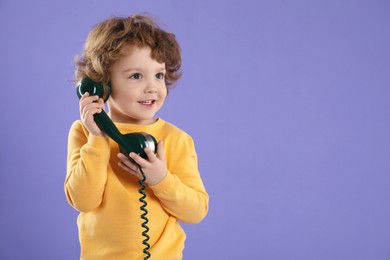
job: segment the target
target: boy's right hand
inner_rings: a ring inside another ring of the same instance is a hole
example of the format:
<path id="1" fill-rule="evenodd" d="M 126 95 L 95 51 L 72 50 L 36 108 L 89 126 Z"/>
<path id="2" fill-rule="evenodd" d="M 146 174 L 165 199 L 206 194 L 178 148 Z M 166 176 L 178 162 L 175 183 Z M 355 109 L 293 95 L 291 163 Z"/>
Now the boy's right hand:
<path id="1" fill-rule="evenodd" d="M 95 122 L 94 119 L 93 115 L 96 113 L 100 113 L 104 108 L 104 103 L 103 99 L 96 95 L 91 97 L 87 91 L 81 98 L 79 103 L 80 107 L 80 117 L 83 124 L 91 134 L 98 136 L 104 136 L 104 134 L 99 128 Z"/>

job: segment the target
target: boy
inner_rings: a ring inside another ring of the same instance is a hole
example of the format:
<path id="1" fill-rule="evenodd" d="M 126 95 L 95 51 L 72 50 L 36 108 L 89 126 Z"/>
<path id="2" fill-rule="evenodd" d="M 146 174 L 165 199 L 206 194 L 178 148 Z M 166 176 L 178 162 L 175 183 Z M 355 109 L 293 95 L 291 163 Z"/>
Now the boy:
<path id="1" fill-rule="evenodd" d="M 182 252 L 184 248 L 185 234 L 178 221 L 197 223 L 203 219 L 208 211 L 208 197 L 198 171 L 196 154 L 192 138 L 186 133 L 173 125 L 154 116 L 163 104 L 170 88 L 180 77 L 181 58 L 179 46 L 173 34 L 168 33 L 161 29 L 148 17 L 137 15 L 125 18 L 111 18 L 95 26 L 88 36 L 82 56 L 76 60 L 76 80 L 88 77 L 97 82 L 111 85 L 111 94 L 107 102 L 110 117 L 121 133 L 145 132 L 154 136 L 158 141 L 156 154 L 148 148 L 144 149 L 149 159 L 144 159 L 134 153 L 129 154 L 130 159 L 119 152 L 119 147 L 100 130 L 93 119 L 93 115 L 104 110 L 104 101 L 97 96 L 83 95 L 80 100 L 80 119 L 73 123 L 69 132 L 68 147 L 67 174 L 65 182 L 65 192 L 69 203 L 80 212 L 77 223 L 81 248 L 81 259 L 116 259 L 141 259 L 145 257 L 141 223 L 140 197 L 138 181 L 141 176 L 137 164 L 141 166 L 146 178 L 146 185 L 149 237 L 151 259 L 182 259 Z"/>

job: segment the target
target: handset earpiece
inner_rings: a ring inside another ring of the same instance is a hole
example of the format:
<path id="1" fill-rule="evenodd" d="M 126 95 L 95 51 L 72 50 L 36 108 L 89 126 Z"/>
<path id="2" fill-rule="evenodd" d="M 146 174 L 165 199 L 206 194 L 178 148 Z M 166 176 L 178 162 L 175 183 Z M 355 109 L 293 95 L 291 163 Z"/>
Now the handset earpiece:
<path id="1" fill-rule="evenodd" d="M 88 77 L 84 77 L 78 84 L 76 90 L 77 95 L 80 99 L 87 91 L 91 96 L 98 95 L 101 99 L 102 97 L 105 103 L 108 99 L 111 93 L 111 87 L 109 82 L 108 81 L 105 87 L 100 83 L 95 82 L 91 79 Z"/>
<path id="2" fill-rule="evenodd" d="M 133 152 L 141 156 L 142 158 L 147 159 L 147 156 L 144 150 L 147 146 L 154 152 L 156 153 L 157 147 L 157 142 L 155 138 L 151 135 L 143 132 L 140 132 L 125 134 L 120 133 L 119 131 L 112 121 L 105 112 L 103 109 L 100 113 L 94 114 L 94 119 L 99 128 L 111 138 L 120 146 L 120 150 L 124 155 L 129 156 L 130 152 Z M 111 88 L 108 82 L 104 88 L 102 84 L 93 81 L 93 80 L 88 77 L 84 77 L 78 84 L 76 90 L 77 95 L 79 99 L 87 92 L 92 96 L 97 95 L 101 98 L 106 102 L 110 96 Z"/>

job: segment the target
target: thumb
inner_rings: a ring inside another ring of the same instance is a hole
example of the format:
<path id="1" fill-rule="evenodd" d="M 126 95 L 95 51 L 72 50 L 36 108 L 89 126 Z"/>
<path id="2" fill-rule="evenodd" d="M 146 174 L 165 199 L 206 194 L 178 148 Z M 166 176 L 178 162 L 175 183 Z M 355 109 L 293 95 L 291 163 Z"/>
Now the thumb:
<path id="1" fill-rule="evenodd" d="M 164 141 L 160 141 L 157 146 L 157 155 L 160 160 L 165 161 L 164 148 Z"/>

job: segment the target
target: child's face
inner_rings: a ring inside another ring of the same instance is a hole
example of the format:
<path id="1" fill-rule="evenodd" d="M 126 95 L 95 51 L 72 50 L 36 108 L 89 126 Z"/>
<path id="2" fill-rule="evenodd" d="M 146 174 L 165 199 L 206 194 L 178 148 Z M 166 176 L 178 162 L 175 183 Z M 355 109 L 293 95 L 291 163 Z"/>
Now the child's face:
<path id="1" fill-rule="evenodd" d="M 108 101 L 109 112 L 112 120 L 116 122 L 138 124 L 144 125 L 153 123 L 155 121 L 154 117 L 156 113 L 162 106 L 167 95 L 167 90 L 164 78 L 166 72 L 165 63 L 160 63 L 151 58 L 151 52 L 150 48 L 131 48 L 131 51 L 116 61 L 113 65 L 110 74 L 110 82 L 112 90 L 111 95 Z"/>

